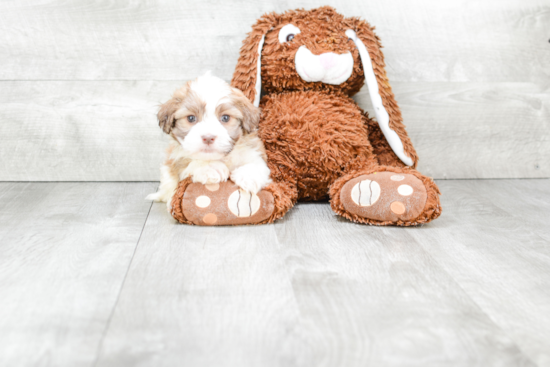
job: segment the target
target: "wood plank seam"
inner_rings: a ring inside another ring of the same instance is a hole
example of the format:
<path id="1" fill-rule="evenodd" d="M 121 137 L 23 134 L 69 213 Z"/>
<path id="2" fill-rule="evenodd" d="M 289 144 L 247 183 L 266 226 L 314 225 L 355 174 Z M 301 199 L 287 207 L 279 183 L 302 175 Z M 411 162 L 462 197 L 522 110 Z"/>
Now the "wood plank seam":
<path id="1" fill-rule="evenodd" d="M 119 290 L 117 296 L 110 313 L 98 344 L 96 355 L 95 359 L 92 365 L 94 367 L 97 365 L 102 348 L 105 337 L 109 329 L 115 310 L 117 306 L 129 272 L 131 266 L 140 241 L 152 208 L 154 203 L 152 201 L 146 217 L 143 223 L 140 234 L 130 260 L 125 274 Z M 155 191 L 158 191 L 158 184 L 157 187 Z"/>
<path id="2" fill-rule="evenodd" d="M 452 283 L 463 292 L 474 306 L 477 307 L 478 311 L 482 314 L 499 330 L 504 334 L 511 340 L 513 341 L 513 345 L 520 350 L 524 358 L 536 366 L 536 365 L 529 355 L 516 341 L 513 336 L 506 332 L 504 328 L 492 318 L 488 312 L 477 302 L 475 300 L 469 292 L 455 279 L 451 273 L 447 271 L 441 263 L 434 257 L 429 252 L 422 243 L 418 241 L 414 238 L 407 232 L 407 237 L 411 240 L 418 244 L 420 248 L 424 251 L 425 256 L 429 258 L 434 264 L 452 280 Z"/>

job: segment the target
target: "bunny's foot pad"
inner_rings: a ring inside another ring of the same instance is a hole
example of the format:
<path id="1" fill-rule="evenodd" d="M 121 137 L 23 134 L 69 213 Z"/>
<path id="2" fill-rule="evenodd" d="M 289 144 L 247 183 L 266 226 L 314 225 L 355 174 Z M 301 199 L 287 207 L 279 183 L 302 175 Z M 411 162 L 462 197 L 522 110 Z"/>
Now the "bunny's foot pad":
<path id="1" fill-rule="evenodd" d="M 359 176 L 349 181 L 341 188 L 340 199 L 346 211 L 361 217 L 382 222 L 407 222 L 412 221 L 422 213 L 425 207 L 427 199 L 427 191 L 422 181 L 412 174 L 389 172 L 388 171 Z"/>
<path id="2" fill-rule="evenodd" d="M 257 224 L 269 218 L 274 210 L 274 198 L 270 191 L 262 190 L 257 194 L 252 194 L 241 189 L 229 180 L 218 184 L 209 184 L 205 185 L 198 183 L 191 183 L 186 186 L 183 196 L 176 194 L 172 204 L 173 208 L 179 205 L 181 210 L 173 210 L 173 216 L 181 222 L 205 226 L 236 225 Z M 186 220 L 181 220 L 174 213 L 180 211 Z"/>

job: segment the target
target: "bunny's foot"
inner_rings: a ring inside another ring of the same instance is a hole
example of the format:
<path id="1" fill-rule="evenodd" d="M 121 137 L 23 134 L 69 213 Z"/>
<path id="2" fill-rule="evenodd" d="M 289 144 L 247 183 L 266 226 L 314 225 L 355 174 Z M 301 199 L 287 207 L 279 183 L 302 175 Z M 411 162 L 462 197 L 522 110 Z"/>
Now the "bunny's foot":
<path id="1" fill-rule="evenodd" d="M 353 221 L 377 225 L 393 225 L 406 226 L 422 224 L 437 218 L 442 210 L 439 203 L 439 190 L 432 180 L 411 169 L 405 169 L 390 167 L 380 167 L 379 171 L 363 174 L 347 175 L 336 181 L 331 188 L 332 207 L 335 212 Z"/>
<path id="2" fill-rule="evenodd" d="M 209 226 L 258 224 L 269 223 L 283 215 L 292 205 L 291 201 L 286 199 L 285 193 L 278 184 L 271 184 L 255 194 L 241 189 L 231 181 L 205 185 L 198 183 L 192 183 L 189 178 L 180 183 L 172 199 L 171 206 L 171 213 L 174 218 L 182 223 Z"/>

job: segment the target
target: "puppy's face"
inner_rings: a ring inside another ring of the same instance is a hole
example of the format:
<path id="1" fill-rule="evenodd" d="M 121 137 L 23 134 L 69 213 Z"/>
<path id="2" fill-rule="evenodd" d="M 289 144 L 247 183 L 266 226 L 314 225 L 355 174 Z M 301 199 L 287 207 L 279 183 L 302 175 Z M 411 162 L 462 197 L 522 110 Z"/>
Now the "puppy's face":
<path id="1" fill-rule="evenodd" d="M 171 100 L 162 105 L 158 114 L 159 126 L 180 143 L 184 150 L 185 155 L 192 159 L 211 160 L 219 160 L 229 153 L 238 139 L 244 134 L 256 129 L 259 122 L 260 110 L 249 101 L 240 90 L 231 87 L 221 79 L 210 75 L 205 75 L 187 84 L 175 92 Z"/>

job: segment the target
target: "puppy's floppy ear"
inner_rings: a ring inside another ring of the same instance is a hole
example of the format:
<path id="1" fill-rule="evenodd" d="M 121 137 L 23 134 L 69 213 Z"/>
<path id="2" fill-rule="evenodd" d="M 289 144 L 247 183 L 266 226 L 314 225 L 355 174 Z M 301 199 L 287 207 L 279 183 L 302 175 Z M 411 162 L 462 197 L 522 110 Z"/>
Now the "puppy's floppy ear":
<path id="1" fill-rule="evenodd" d="M 261 90 L 261 53 L 265 38 L 266 33 L 278 23 L 280 16 L 274 13 L 269 13 L 262 16 L 252 28 L 252 30 L 244 41 L 240 50 L 240 54 L 231 83 L 232 86 L 241 90 L 245 95 L 256 107 L 259 106 Z"/>
<path id="2" fill-rule="evenodd" d="M 377 121 L 381 130 L 393 151 L 402 162 L 409 166 L 415 167 L 417 163 L 418 159 L 416 152 L 405 129 L 401 113 L 394 96 L 386 74 L 384 58 L 381 48 L 382 47 L 379 39 L 375 34 L 372 27 L 366 22 L 357 18 L 352 18 L 349 24 L 353 29 L 346 30 L 346 35 L 353 40 L 359 52 L 364 71 L 365 79 L 374 109 Z"/>
<path id="3" fill-rule="evenodd" d="M 235 88 L 232 88 L 231 98 L 232 102 L 241 112 L 243 116 L 242 121 L 242 125 L 244 130 L 248 133 L 254 131 L 258 128 L 260 117 L 260 108 L 255 106 L 241 91 Z"/>
<path id="4" fill-rule="evenodd" d="M 161 105 L 160 109 L 157 115 L 158 121 L 161 128 L 166 134 L 170 134 L 171 130 L 175 125 L 176 120 L 175 117 L 175 113 L 179 107 L 179 100 L 173 98 Z"/>

